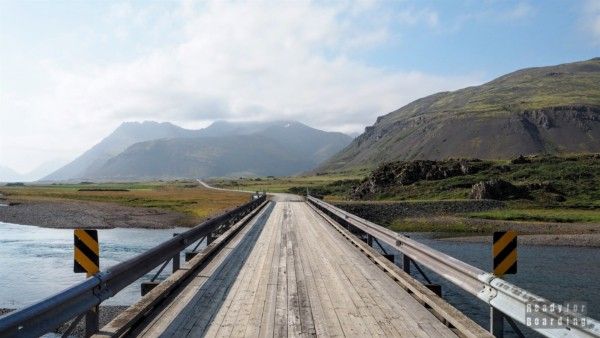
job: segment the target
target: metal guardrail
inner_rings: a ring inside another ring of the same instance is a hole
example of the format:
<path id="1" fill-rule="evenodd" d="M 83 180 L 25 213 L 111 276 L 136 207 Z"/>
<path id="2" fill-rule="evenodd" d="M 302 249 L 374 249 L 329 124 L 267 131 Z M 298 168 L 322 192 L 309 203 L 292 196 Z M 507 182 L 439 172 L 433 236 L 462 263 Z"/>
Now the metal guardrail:
<path id="1" fill-rule="evenodd" d="M 554 304 L 545 299 L 480 269 L 427 246 L 400 234 L 347 212 L 316 198 L 308 196 L 307 201 L 334 218 L 337 221 L 348 224 L 382 241 L 464 290 L 473 295 L 514 320 L 526 325 L 526 314 L 528 304 Z M 588 317 L 584 317 L 576 313 L 566 313 L 579 321 L 584 320 L 587 325 L 583 326 L 577 325 L 547 328 L 531 327 L 535 331 L 547 337 L 600 337 L 600 322 Z M 549 320 L 559 321 L 558 314 L 547 312 L 543 314 Z"/>
<path id="2" fill-rule="evenodd" d="M 171 259 L 197 240 L 207 235 L 225 223 L 237 221 L 260 205 L 265 201 L 266 196 L 262 195 L 252 201 L 224 214 L 203 223 L 166 241 L 159 245 L 133 258 L 113 266 L 104 271 L 53 296 L 25 308 L 11 313 L 0 319 L 0 337 L 28 337 L 39 336 L 55 329 L 61 324 L 85 312 L 94 306 L 98 305 L 161 264 Z"/>

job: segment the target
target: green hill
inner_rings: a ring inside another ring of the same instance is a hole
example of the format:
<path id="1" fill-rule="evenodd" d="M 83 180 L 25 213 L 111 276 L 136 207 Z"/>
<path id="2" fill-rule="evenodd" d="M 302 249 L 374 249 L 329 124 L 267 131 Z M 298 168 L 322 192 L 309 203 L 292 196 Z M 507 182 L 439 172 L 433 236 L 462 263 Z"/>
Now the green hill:
<path id="1" fill-rule="evenodd" d="M 485 159 L 501 159 L 512 158 L 519 155 L 600 152 L 600 57 L 588 61 L 520 70 L 498 78 L 488 83 L 451 92 L 438 93 L 415 101 L 395 111 L 380 117 L 347 147 L 320 167 L 318 171 L 345 170 L 355 168 L 373 168 L 381 163 L 394 160 L 439 159 L 463 157 L 473 157 Z"/>

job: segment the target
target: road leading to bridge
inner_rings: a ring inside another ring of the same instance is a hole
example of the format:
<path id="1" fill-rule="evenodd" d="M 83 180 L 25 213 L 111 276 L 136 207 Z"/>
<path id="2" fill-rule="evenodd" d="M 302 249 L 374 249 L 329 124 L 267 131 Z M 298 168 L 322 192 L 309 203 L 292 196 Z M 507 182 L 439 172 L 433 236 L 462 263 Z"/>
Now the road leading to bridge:
<path id="1" fill-rule="evenodd" d="M 303 335 L 440 337 L 455 336 L 454 332 L 444 325 L 391 278 L 351 244 L 305 202 L 289 201 L 285 195 L 280 195 L 234 238 L 207 266 L 197 273 L 193 281 L 156 316 L 132 334 L 150 337 L 159 336 L 298 336 Z"/>

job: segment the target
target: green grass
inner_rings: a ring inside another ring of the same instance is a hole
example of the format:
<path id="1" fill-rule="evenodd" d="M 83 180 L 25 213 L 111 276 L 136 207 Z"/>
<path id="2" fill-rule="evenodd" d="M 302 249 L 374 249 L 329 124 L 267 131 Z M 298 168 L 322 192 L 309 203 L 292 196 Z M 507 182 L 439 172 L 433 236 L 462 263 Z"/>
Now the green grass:
<path id="1" fill-rule="evenodd" d="M 600 210 L 558 209 L 502 209 L 498 210 L 494 210 L 467 214 L 468 217 L 499 220 L 522 221 L 556 222 L 563 223 L 573 223 L 577 222 L 588 223 L 600 223 Z"/>
<path id="2" fill-rule="evenodd" d="M 40 200 L 61 201 L 76 200 L 106 202 L 135 207 L 158 208 L 180 212 L 190 216 L 190 222 L 194 222 L 214 215 L 249 201 L 249 195 L 245 193 L 230 192 L 203 188 L 194 182 L 177 181 L 175 182 L 122 183 L 90 184 L 67 184 L 35 185 L 16 187 L 0 187 L 0 192 L 12 201 L 33 201 Z M 80 191 L 80 189 L 88 189 L 88 191 Z M 89 189 L 96 189 L 96 191 L 89 191 Z"/>
<path id="3" fill-rule="evenodd" d="M 498 229 L 492 224 L 487 224 L 483 223 L 471 224 L 462 220 L 459 218 L 443 218 L 443 220 L 424 218 L 396 219 L 388 227 L 392 230 L 399 232 L 430 232 L 453 233 L 485 234 L 489 234 Z"/>

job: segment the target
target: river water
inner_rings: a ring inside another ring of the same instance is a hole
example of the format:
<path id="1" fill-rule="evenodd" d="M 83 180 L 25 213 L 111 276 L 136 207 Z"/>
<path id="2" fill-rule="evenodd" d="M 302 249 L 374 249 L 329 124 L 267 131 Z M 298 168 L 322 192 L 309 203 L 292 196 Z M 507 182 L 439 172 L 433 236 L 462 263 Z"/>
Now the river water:
<path id="1" fill-rule="evenodd" d="M 73 274 L 73 229 L 52 229 L 33 226 L 9 224 L 0 222 L 0 308 L 20 308 L 45 298 L 85 279 L 85 274 Z M 592 248 L 537 246 L 518 246 L 519 260 L 518 274 L 505 277 L 508 281 L 555 302 L 584 301 L 588 303 L 588 316 L 600 319 L 600 249 Z M 98 230 L 101 249 L 101 270 L 133 257 L 172 237 L 172 233 L 185 231 L 185 228 L 159 230 L 143 229 L 114 229 Z M 432 234 L 414 234 L 410 237 L 488 272 L 491 267 L 491 249 L 489 244 L 479 243 L 462 243 L 437 240 Z M 484 327 L 488 327 L 489 309 L 483 303 L 429 271 L 428 275 L 433 282 L 442 284 L 445 299 Z M 108 305 L 128 305 L 140 298 L 140 281 L 151 279 L 154 273 L 150 273 L 104 303 Z M 160 279 L 166 278 L 171 269 L 167 266 Z M 413 275 L 422 280 L 413 267 Z M 396 257 L 396 262 L 401 262 L 401 257 Z"/>
<path id="2" fill-rule="evenodd" d="M 5 223 L 0 222 L 0 308 L 20 308 L 45 298 L 85 279 L 85 274 L 73 272 L 73 229 L 54 229 Z M 98 230 L 101 255 L 100 264 L 101 270 L 133 257 L 171 238 L 173 233 L 182 232 L 188 229 L 183 228 L 167 229 L 130 229 L 119 228 Z M 155 273 L 150 273 L 124 289 L 114 297 L 106 301 L 104 305 L 128 305 L 140 298 L 140 282 L 149 280 Z M 160 280 L 166 277 L 171 269 L 170 265 L 161 273 Z"/>

